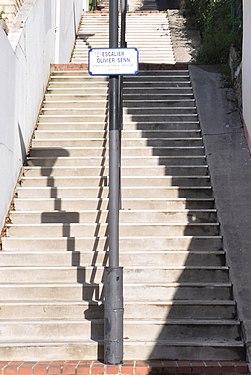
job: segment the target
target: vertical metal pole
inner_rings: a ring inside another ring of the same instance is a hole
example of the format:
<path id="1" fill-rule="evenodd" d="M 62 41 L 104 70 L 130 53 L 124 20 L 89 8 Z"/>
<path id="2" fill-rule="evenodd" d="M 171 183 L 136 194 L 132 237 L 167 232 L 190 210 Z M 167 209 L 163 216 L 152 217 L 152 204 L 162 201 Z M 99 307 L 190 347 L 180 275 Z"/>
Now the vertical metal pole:
<path id="1" fill-rule="evenodd" d="M 119 265 L 119 219 L 120 197 L 120 137 L 119 114 L 119 80 L 118 76 L 111 76 L 109 80 L 109 219 L 108 223 L 109 237 L 109 266 L 105 268 L 104 281 L 105 295 L 104 310 L 104 362 L 108 364 L 120 364 L 123 360 L 123 269 Z M 109 0 L 109 48 L 118 48 L 118 0 Z"/>
<path id="2" fill-rule="evenodd" d="M 126 48 L 127 46 L 125 35 L 126 35 L 126 20 L 127 4 L 127 0 L 121 0 L 121 39 L 120 37 L 121 42 L 121 46 L 122 48 Z"/>
<path id="3" fill-rule="evenodd" d="M 120 0 L 121 20 L 121 24 L 120 33 L 121 31 L 120 38 L 120 47 L 122 48 L 126 48 L 127 46 L 125 35 L 126 35 L 126 20 L 127 4 L 127 0 Z M 121 165 L 121 133 L 123 129 L 123 81 L 123 76 L 119 76 L 119 114 L 120 134 L 120 167 Z M 120 189 L 120 209 L 122 206 L 122 201 L 121 186 Z M 120 177 L 120 184 L 121 182 L 121 175 Z M 121 172 L 121 167 L 120 170 Z"/>

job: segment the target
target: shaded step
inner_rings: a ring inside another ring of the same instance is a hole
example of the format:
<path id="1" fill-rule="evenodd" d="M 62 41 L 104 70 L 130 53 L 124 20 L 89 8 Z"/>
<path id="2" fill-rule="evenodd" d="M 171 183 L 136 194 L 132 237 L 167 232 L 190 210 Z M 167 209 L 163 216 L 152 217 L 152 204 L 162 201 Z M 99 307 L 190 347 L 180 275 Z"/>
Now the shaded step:
<path id="1" fill-rule="evenodd" d="M 148 146 L 149 147 L 122 147 L 122 157 L 127 156 L 181 156 L 185 154 L 187 156 L 200 156 L 204 155 L 204 146 L 178 146 L 174 147 L 170 146 L 166 147 L 160 147 L 156 148 Z M 109 151 L 108 146 L 107 148 L 89 147 L 72 147 L 68 146 L 60 147 L 61 146 L 56 147 L 52 145 L 48 146 L 44 147 L 32 147 L 31 152 L 31 156 L 50 156 L 55 158 L 55 159 L 59 156 L 98 156 L 103 157 L 104 155 L 108 155 Z"/>
<path id="2" fill-rule="evenodd" d="M 109 201 L 105 198 L 97 199 L 85 198 L 72 199 L 62 198 L 40 199 L 21 199 L 15 200 L 15 206 L 16 210 L 26 211 L 43 210 L 44 214 L 41 220 L 47 220 L 47 211 L 60 210 L 72 211 L 85 210 L 107 210 Z M 203 201 L 198 198 L 189 200 L 190 199 L 174 198 L 159 199 L 157 198 L 142 199 L 138 198 L 139 199 L 123 199 L 121 209 L 130 210 L 140 210 L 144 209 L 151 210 L 176 210 L 194 208 L 194 209 L 201 208 L 209 208 L 213 207 L 214 203 L 212 200 L 207 201 Z"/>
<path id="3" fill-rule="evenodd" d="M 218 321 L 211 320 L 198 322 L 191 320 L 185 321 L 171 320 L 163 321 L 139 320 L 131 321 L 124 320 L 124 334 L 127 339 L 136 340 L 141 334 L 142 340 L 153 340 L 158 337 L 159 340 L 168 338 L 169 341 L 177 341 L 186 337 L 186 340 L 206 340 L 209 329 L 211 334 L 211 339 L 220 340 L 224 337 L 225 340 L 231 340 L 232 336 L 236 338 L 236 341 L 240 341 L 240 330 L 239 323 L 231 321 Z M 102 319 L 94 319 L 90 322 L 86 321 L 77 321 L 71 320 L 70 326 L 65 320 L 47 321 L 39 321 L 21 322 L 20 320 L 9 322 L 0 321 L 0 327 L 3 339 L 12 338 L 16 340 L 36 340 L 41 341 L 46 340 L 50 341 L 51 337 L 57 336 L 59 341 L 67 337 L 70 342 L 78 340 L 79 331 L 86 337 L 92 337 L 93 340 L 103 339 L 103 332 L 104 328 Z M 157 336 L 161 329 L 161 335 Z"/>
<path id="4" fill-rule="evenodd" d="M 77 237 L 106 236 L 108 232 L 108 223 L 87 223 L 81 224 L 77 223 L 63 224 L 51 223 L 47 224 L 42 214 L 42 224 L 7 224 L 7 236 L 22 238 L 26 238 L 47 237 L 49 233 L 51 237 Z M 180 235 L 188 236 L 192 235 L 197 236 L 218 236 L 220 232 L 219 227 L 219 223 L 182 223 L 178 224 L 176 223 L 140 223 L 133 222 L 129 223 L 120 223 L 120 230 L 121 236 L 160 236 L 182 236 Z"/>
<path id="5" fill-rule="evenodd" d="M 146 284 L 134 283 L 124 284 L 124 298 L 133 301 L 137 301 L 140 294 L 141 301 L 150 300 L 153 302 L 167 300 L 209 300 L 213 299 L 218 300 L 226 300 L 232 298 L 231 283 L 148 283 Z M 60 284 L 53 283 L 39 284 L 25 284 L 19 283 L 18 285 L 14 284 L 1 284 L 0 289 L 2 299 L 16 301 L 51 301 L 55 300 L 68 301 L 77 300 L 75 301 L 92 300 L 99 301 L 103 299 L 103 284 L 68 284 L 64 283 Z"/>
<path id="6" fill-rule="evenodd" d="M 172 236 L 168 237 L 120 237 L 120 247 L 121 251 L 133 251 L 141 249 L 145 251 L 162 250 L 173 250 L 208 251 L 222 250 L 222 237 L 220 236 L 209 237 L 191 236 Z M 3 250 L 15 251 L 18 249 L 21 251 L 34 251 L 34 249 L 44 251 L 49 251 L 53 250 L 58 251 L 89 251 L 103 251 L 108 249 L 108 244 L 107 237 L 71 238 L 49 238 L 25 238 L 12 238 L 2 237 L 2 246 Z"/>
<path id="7" fill-rule="evenodd" d="M 153 342 L 139 340 L 132 342 L 128 340 L 125 344 L 125 349 L 124 360 L 137 360 L 140 358 L 157 359 L 162 358 L 173 360 L 179 358 L 183 360 L 216 360 L 228 360 L 232 361 L 246 360 L 243 351 L 243 343 L 235 341 L 217 342 L 216 340 L 198 341 L 175 342 L 166 340 L 153 341 Z M 71 344 L 66 340 L 61 341 L 47 342 L 35 342 L 30 341 L 19 343 L 6 343 L 0 346 L 0 355 L 2 360 L 15 361 L 30 361 L 34 360 L 34 347 L 36 354 L 36 361 L 42 361 L 47 357 L 48 347 L 53 354 L 53 360 L 61 360 L 62 358 L 70 360 L 79 360 L 79 353 L 85 353 L 80 356 L 84 360 L 93 360 L 98 352 L 102 359 L 103 354 L 103 345 L 102 341 L 98 343 L 88 339 L 84 340 L 83 339 Z"/>
<path id="8" fill-rule="evenodd" d="M 152 148 L 171 147 L 194 147 L 203 146 L 202 138 L 196 137 L 198 138 L 165 138 L 147 139 L 149 138 L 132 139 L 128 138 L 128 139 L 122 138 L 122 147 L 138 147 L 138 148 L 147 146 Z M 45 148 L 50 147 L 54 147 L 55 144 L 62 148 L 74 147 L 89 148 L 100 148 L 99 151 L 103 147 L 108 146 L 108 140 L 106 139 L 102 140 L 98 139 L 74 139 L 61 139 L 39 140 L 33 139 L 33 147 L 40 147 Z"/>
<path id="9" fill-rule="evenodd" d="M 100 267 L 106 264 L 109 252 L 105 251 L 85 251 L 66 252 L 40 251 L 35 249 L 33 253 L 29 252 L 14 251 L 12 252 L 3 251 L 0 256 L 1 262 L 1 267 L 23 267 L 52 267 L 60 265 L 61 267 L 68 266 L 98 266 Z M 167 266 L 201 266 L 205 265 L 214 267 L 219 266 L 224 266 L 225 257 L 225 253 L 220 250 L 214 251 L 210 250 L 206 251 L 176 251 L 170 250 L 164 251 L 142 251 L 129 252 L 123 251 L 120 255 L 120 261 L 123 266 L 150 266 L 154 264 L 158 267 L 164 264 Z"/>
<path id="10" fill-rule="evenodd" d="M 149 140 L 157 138 L 157 139 L 164 138 L 185 138 L 183 137 L 192 138 L 197 138 L 202 136 L 200 130 L 164 130 L 144 130 L 146 129 L 138 130 L 129 130 L 125 129 L 123 132 L 124 139 L 137 139 L 141 137 L 149 139 Z M 93 131 L 81 130 L 83 131 L 76 130 L 63 130 L 59 131 L 51 130 L 36 130 L 36 139 L 56 139 L 54 138 L 63 139 L 63 138 L 70 139 L 82 139 L 80 138 L 89 139 L 99 139 L 104 141 L 107 136 L 109 140 L 109 130 L 97 131 Z"/>
<path id="11" fill-rule="evenodd" d="M 73 166 L 77 167 L 82 166 L 101 166 L 108 165 L 109 161 L 109 157 L 67 157 L 69 156 L 63 157 L 58 156 L 56 159 L 52 157 L 29 157 L 26 162 L 28 166 L 39 166 L 43 167 L 62 166 L 66 167 L 69 166 Z M 193 156 L 167 157 L 169 156 L 163 157 L 154 156 L 150 157 L 127 157 L 123 159 L 123 166 L 144 166 L 173 165 L 206 165 L 206 160 L 205 156 Z"/>
<path id="12" fill-rule="evenodd" d="M 184 166 L 180 165 L 176 166 L 163 166 L 159 165 L 154 167 L 146 166 L 127 166 L 122 166 L 121 172 L 123 175 L 123 177 L 128 176 L 154 176 L 180 176 L 208 176 L 208 166 L 206 165 L 201 166 L 199 165 Z M 23 174 L 25 177 L 54 176 L 52 177 L 66 176 L 64 177 L 71 176 L 71 177 L 78 176 L 107 176 L 109 172 L 109 166 L 102 166 L 98 167 L 94 166 L 86 166 L 82 167 L 70 166 L 69 167 L 63 166 L 41 167 L 29 167 L 31 166 L 23 168 Z"/>
<path id="13" fill-rule="evenodd" d="M 168 211 L 160 210 L 148 210 L 144 209 L 142 210 L 121 210 L 120 215 L 120 222 L 137 222 L 152 223 L 183 222 L 181 223 L 190 222 L 192 223 L 213 222 L 217 221 L 217 213 L 215 209 L 207 210 L 172 210 Z M 63 211 L 47 212 L 45 216 L 45 211 L 11 211 L 11 220 L 13 224 L 33 224 L 42 222 L 43 219 L 47 223 L 94 223 L 98 221 L 99 223 L 108 221 L 108 210 L 99 210 L 84 210 L 86 211 L 71 212 Z M 39 188 L 38 191 L 34 191 L 41 196 L 43 192 Z M 30 196 L 30 193 L 26 194 Z"/>
<path id="14" fill-rule="evenodd" d="M 134 266 L 124 267 L 123 276 L 126 283 L 147 283 L 150 278 L 152 283 L 176 283 L 209 283 L 215 280 L 220 283 L 228 282 L 228 267 L 199 266 L 167 267 Z M 7 279 L 9 283 L 28 283 L 32 280 L 33 283 L 72 283 L 77 282 L 81 284 L 89 284 L 94 283 L 98 284 L 103 282 L 104 274 L 104 267 L 91 266 L 81 267 L 37 267 L 34 266 L 30 267 L 1 267 L 0 280 L 3 284 Z"/>
<path id="15" fill-rule="evenodd" d="M 147 176 L 129 176 L 123 177 L 122 175 L 122 186 L 127 187 L 132 187 L 141 188 L 142 186 L 155 188 L 160 187 L 172 187 L 173 190 L 181 190 L 186 187 L 197 188 L 199 187 L 211 189 L 210 179 L 209 176 L 155 176 L 151 177 Z M 25 187 L 31 186 L 50 187 L 71 186 L 75 187 L 79 186 L 88 187 L 97 186 L 95 187 L 104 186 L 102 187 L 108 186 L 109 181 L 108 176 L 104 175 L 105 176 L 91 176 L 81 177 L 77 176 L 59 177 L 48 176 L 34 177 L 23 177 L 19 184 Z"/>
<path id="16" fill-rule="evenodd" d="M 185 122 L 154 122 L 156 121 L 150 122 L 137 122 L 132 121 L 128 122 L 124 122 L 124 129 L 128 131 L 133 130 L 139 130 L 143 131 L 152 130 L 154 131 L 159 130 L 164 130 L 169 129 L 169 131 L 175 130 L 188 131 L 195 130 L 199 130 L 199 124 L 197 121 Z M 81 122 L 83 123 L 57 123 L 56 126 L 57 131 L 69 131 L 74 129 L 76 131 L 88 131 L 93 130 L 93 124 L 91 123 Z M 55 124 L 53 123 L 47 122 L 45 123 L 39 124 L 39 130 L 44 131 L 53 131 Z M 108 125 L 106 121 L 100 122 L 95 123 L 95 129 L 100 131 L 107 132 L 108 130 Z"/>
<path id="17" fill-rule="evenodd" d="M 145 319 L 151 319 L 153 318 L 165 320 L 168 315 L 168 319 L 217 319 L 218 315 L 223 319 L 232 319 L 236 314 L 234 302 L 221 300 L 217 301 L 213 300 L 207 301 L 196 301 L 179 300 L 175 301 L 153 302 L 149 301 L 141 302 L 125 302 L 124 309 L 124 317 L 132 319 L 141 319 L 143 309 Z M 49 319 L 57 320 L 63 319 L 82 319 L 84 315 L 88 319 L 103 319 L 104 308 L 102 303 L 91 301 L 59 301 L 51 302 L 47 301 L 41 302 L 15 302 L 1 301 L 0 319 L 3 320 L 7 317 L 10 319 L 19 320 L 29 319 L 31 317 L 38 320 Z"/>

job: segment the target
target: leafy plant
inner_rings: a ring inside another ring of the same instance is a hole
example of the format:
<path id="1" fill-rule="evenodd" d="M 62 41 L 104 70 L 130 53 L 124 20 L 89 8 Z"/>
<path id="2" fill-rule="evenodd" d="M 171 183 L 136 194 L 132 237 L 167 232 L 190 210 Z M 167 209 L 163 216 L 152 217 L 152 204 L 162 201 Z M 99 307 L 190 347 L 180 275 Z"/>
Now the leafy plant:
<path id="1" fill-rule="evenodd" d="M 230 46 L 233 45 L 241 55 L 242 41 L 242 0 L 187 0 L 187 6 L 190 10 L 190 16 L 193 23 L 200 32 L 202 39 L 202 45 L 198 55 L 198 63 L 226 63 L 228 57 Z"/>
<path id="2" fill-rule="evenodd" d="M 4 13 L 4 11 L 0 11 L 0 20 L 5 20 Z"/>

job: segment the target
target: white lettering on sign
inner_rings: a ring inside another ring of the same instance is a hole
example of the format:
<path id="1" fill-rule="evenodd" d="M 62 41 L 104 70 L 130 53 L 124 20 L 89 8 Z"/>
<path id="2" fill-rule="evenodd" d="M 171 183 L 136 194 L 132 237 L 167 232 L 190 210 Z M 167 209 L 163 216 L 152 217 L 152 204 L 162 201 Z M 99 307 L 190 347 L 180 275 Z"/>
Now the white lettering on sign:
<path id="1" fill-rule="evenodd" d="M 139 69 L 138 54 L 138 50 L 135 48 L 117 48 L 111 49 L 107 48 L 101 49 L 98 48 L 94 49 L 89 49 L 89 75 L 132 75 L 137 74 Z"/>

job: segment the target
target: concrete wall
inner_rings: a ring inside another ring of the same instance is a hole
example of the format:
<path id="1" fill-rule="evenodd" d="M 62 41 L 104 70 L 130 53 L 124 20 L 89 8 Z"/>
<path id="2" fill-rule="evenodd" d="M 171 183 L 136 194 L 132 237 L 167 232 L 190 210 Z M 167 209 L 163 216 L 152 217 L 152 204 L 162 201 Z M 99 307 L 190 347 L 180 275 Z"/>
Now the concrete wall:
<path id="1" fill-rule="evenodd" d="M 245 130 L 246 136 L 249 146 L 251 152 L 251 51 L 250 47 L 251 35 L 251 0 L 243 0 L 243 9 L 244 13 L 243 26 L 243 57 L 242 61 L 243 75 L 243 114 L 245 125 Z"/>
<path id="2" fill-rule="evenodd" d="M 65 63 L 69 61 L 75 38 L 75 31 L 79 23 L 83 2 L 82 0 L 60 0 L 60 13 L 57 0 L 26 0 L 21 10 L 16 17 L 8 36 L 0 28 L 0 80 L 1 84 L 0 95 L 0 230 L 2 227 L 9 207 L 24 158 L 29 145 L 47 84 L 50 73 L 50 64 L 55 62 L 56 57 L 59 63 Z M 60 25 L 57 27 L 57 21 L 60 16 Z"/>
<path id="3" fill-rule="evenodd" d="M 75 0 L 56 0 L 56 24 L 56 48 L 55 63 L 68 63 L 72 53 L 73 45 L 78 27 L 81 14 L 83 7 L 83 1 Z"/>
<path id="4" fill-rule="evenodd" d="M 0 46 L 1 50 L 0 67 L 0 80 L 1 84 L 0 95 L 0 228 L 11 199 L 17 175 L 17 167 L 15 162 L 18 158 L 19 153 L 15 146 L 17 142 L 16 122 L 15 107 L 15 58 L 13 50 L 8 42 L 4 32 L 0 27 Z"/>

